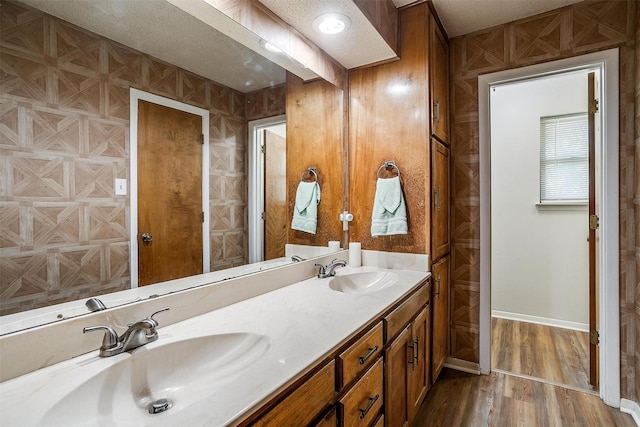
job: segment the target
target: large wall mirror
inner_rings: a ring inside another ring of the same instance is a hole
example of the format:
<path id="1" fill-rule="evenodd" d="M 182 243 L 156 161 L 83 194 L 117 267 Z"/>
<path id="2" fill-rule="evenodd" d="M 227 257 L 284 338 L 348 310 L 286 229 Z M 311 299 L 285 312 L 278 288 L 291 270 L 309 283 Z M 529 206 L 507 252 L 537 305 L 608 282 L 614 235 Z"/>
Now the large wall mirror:
<path id="1" fill-rule="evenodd" d="M 141 228 L 139 220 L 161 217 L 164 225 L 173 216 L 153 206 L 141 210 L 140 191 L 168 190 L 169 205 L 182 205 L 176 194 L 188 186 L 184 173 L 198 168 L 185 166 L 172 170 L 177 152 L 169 142 L 190 137 L 182 126 L 200 113 L 192 127 L 207 137 L 199 161 L 202 174 L 194 178 L 196 207 L 185 207 L 193 216 L 176 223 L 198 223 L 198 230 L 186 233 L 178 227 L 165 232 L 201 245 L 200 269 L 182 275 L 205 273 L 207 283 L 293 262 L 282 247 L 264 247 L 250 255 L 249 238 L 253 222 L 266 210 L 254 204 L 266 191 L 279 196 L 279 229 L 261 231 L 281 236 L 280 244 L 326 247 L 330 240 L 341 240 L 342 231 L 338 216 L 342 209 L 342 172 L 343 92 L 285 58 L 277 66 L 258 39 L 251 50 L 165 0 L 86 0 L 80 1 L 6 0 L 0 9 L 3 28 L 0 88 L 0 155 L 3 165 L 0 180 L 0 325 L 2 334 L 90 312 L 84 303 L 91 297 L 99 297 L 108 308 L 195 285 L 188 276 L 169 286 L 154 283 L 173 278 L 152 278 L 150 286 L 138 287 L 141 250 L 158 242 L 160 234 Z M 315 235 L 290 228 L 298 184 L 308 168 L 315 168 L 321 193 Z M 251 172 L 250 153 L 261 156 L 252 145 L 249 129 L 265 123 L 274 125 L 264 135 L 282 154 L 256 160 L 263 168 Z M 141 164 L 141 120 L 156 115 L 146 134 L 152 153 L 170 161 L 163 166 L 148 155 Z M 176 249 L 167 251 L 180 265 L 186 263 L 185 254 Z M 160 185 L 159 170 L 172 177 L 171 183 Z M 186 115 L 172 115 L 186 105 Z M 161 257 L 153 261 L 156 266 L 164 263 Z M 250 198 L 250 178 L 255 192 Z M 133 96 L 131 91 L 149 95 Z"/>

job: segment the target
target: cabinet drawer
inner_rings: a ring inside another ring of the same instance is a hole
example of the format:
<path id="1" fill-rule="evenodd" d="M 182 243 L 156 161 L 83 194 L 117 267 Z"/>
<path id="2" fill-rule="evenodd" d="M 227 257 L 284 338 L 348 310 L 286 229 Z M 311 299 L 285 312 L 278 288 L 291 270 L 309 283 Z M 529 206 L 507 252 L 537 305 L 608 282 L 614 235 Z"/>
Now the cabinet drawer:
<path id="1" fill-rule="evenodd" d="M 315 427 L 335 427 L 338 425 L 337 422 L 337 415 L 335 405 L 331 410 L 320 419 L 315 425 Z"/>
<path id="2" fill-rule="evenodd" d="M 332 360 L 319 371 L 301 385 L 276 406 L 255 422 L 255 426 L 308 426 L 324 409 L 328 407 L 335 395 L 335 361 Z"/>
<path id="3" fill-rule="evenodd" d="M 342 386 L 349 384 L 354 379 L 362 372 L 372 365 L 381 353 L 383 345 L 383 331 L 382 322 L 380 322 L 366 334 L 338 356 L 338 365 L 342 370 Z"/>
<path id="4" fill-rule="evenodd" d="M 373 427 L 384 427 L 384 415 L 381 415 L 374 425 Z"/>
<path id="5" fill-rule="evenodd" d="M 342 408 L 343 427 L 358 426 L 366 426 L 371 425 L 378 415 L 382 406 L 384 400 L 383 391 L 383 359 L 379 357 L 376 362 L 362 378 L 338 401 Z"/>
<path id="6" fill-rule="evenodd" d="M 430 285 L 427 281 L 418 290 L 403 303 L 390 313 L 384 318 L 386 329 L 386 338 L 387 342 L 394 338 L 410 321 L 429 300 Z"/>

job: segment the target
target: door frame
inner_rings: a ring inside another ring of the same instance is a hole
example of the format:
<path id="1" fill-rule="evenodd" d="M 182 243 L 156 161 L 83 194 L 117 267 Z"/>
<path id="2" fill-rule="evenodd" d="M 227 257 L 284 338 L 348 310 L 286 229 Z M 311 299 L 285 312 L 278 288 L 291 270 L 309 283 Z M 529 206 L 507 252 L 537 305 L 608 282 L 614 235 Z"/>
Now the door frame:
<path id="1" fill-rule="evenodd" d="M 619 256 L 619 112 L 619 53 L 617 48 L 590 54 L 478 76 L 479 128 L 480 206 L 480 320 L 479 339 L 480 343 L 479 366 L 481 373 L 488 374 L 491 370 L 491 189 L 490 91 L 491 85 L 562 72 L 567 70 L 591 67 L 601 69 L 602 97 L 600 101 L 602 121 L 601 155 L 599 161 L 601 173 L 599 179 L 601 200 L 600 223 L 598 295 L 599 303 L 600 346 L 599 355 L 600 359 L 599 394 L 606 404 L 616 407 L 620 406 Z"/>
<path id="2" fill-rule="evenodd" d="M 286 124 L 286 115 L 279 115 L 271 117 L 250 121 L 248 125 L 249 140 L 248 159 L 249 166 L 248 171 L 248 225 L 249 263 L 259 262 L 264 260 L 264 221 L 260 215 L 264 210 L 264 155 L 261 149 L 264 142 L 263 135 L 261 131 L 272 126 L 282 124 Z"/>
<path id="3" fill-rule="evenodd" d="M 130 239 L 130 276 L 131 288 L 138 288 L 138 241 L 137 237 L 138 231 L 138 167 L 137 163 L 138 155 L 138 101 L 145 101 L 200 116 L 202 120 L 202 133 L 204 137 L 202 156 L 202 209 L 204 213 L 204 221 L 202 225 L 203 253 L 203 273 L 210 273 L 210 238 L 209 173 L 210 166 L 209 151 L 209 111 L 198 107 L 136 89 L 130 88 L 130 129 L 129 136 L 130 144 L 129 169 L 130 183 L 129 187 L 130 213 L 129 217 Z"/>

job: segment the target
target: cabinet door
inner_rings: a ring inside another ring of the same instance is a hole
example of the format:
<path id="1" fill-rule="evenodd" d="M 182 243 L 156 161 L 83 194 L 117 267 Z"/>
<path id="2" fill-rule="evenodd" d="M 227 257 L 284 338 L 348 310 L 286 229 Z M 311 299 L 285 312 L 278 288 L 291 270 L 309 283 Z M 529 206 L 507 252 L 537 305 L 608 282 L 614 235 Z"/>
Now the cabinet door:
<path id="1" fill-rule="evenodd" d="M 409 421 L 413 420 L 429 388 L 428 376 L 429 366 L 427 363 L 428 357 L 426 356 L 429 346 L 427 345 L 429 320 L 428 306 L 422 309 L 412 324 L 409 348 L 409 356 L 410 362 L 408 386 L 408 409 Z"/>
<path id="2" fill-rule="evenodd" d="M 431 114 L 431 121 L 432 135 L 436 137 L 445 144 L 449 144 L 449 120 L 448 107 L 449 103 L 448 88 L 449 73 L 448 60 L 448 46 L 447 41 L 432 15 L 430 18 L 430 42 L 429 65 L 430 72 Z"/>
<path id="3" fill-rule="evenodd" d="M 384 393 L 385 401 L 384 405 L 385 419 L 387 427 L 397 427 L 408 425 L 407 400 L 408 368 L 411 368 L 408 363 L 409 349 L 408 347 L 411 334 L 411 327 L 409 324 L 388 347 L 385 354 L 385 389 Z"/>
<path id="4" fill-rule="evenodd" d="M 436 260 L 449 253 L 450 248 L 449 235 L 449 149 L 435 139 L 432 139 L 432 212 L 431 218 L 432 236 L 432 258 Z"/>
<path id="5" fill-rule="evenodd" d="M 449 332 L 450 304 L 449 300 L 450 296 L 449 287 L 449 258 L 448 256 L 433 264 L 432 268 L 433 292 L 432 302 L 433 316 L 432 364 L 432 382 L 435 382 L 444 364 L 449 353 Z"/>

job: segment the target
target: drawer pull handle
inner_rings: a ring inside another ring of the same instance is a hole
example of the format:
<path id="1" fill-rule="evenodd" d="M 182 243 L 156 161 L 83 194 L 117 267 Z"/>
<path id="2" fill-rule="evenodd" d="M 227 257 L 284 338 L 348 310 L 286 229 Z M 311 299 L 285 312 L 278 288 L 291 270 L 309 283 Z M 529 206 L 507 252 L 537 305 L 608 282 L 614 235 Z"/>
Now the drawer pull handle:
<path id="1" fill-rule="evenodd" d="M 369 411 L 375 403 L 379 398 L 379 394 L 378 393 L 375 397 L 369 398 L 369 401 L 365 409 L 359 409 L 360 413 L 359 419 L 364 419 Z"/>
<path id="2" fill-rule="evenodd" d="M 363 365 L 378 349 L 378 346 L 376 345 L 373 347 L 369 348 L 367 354 L 359 357 L 359 365 Z"/>
<path id="3" fill-rule="evenodd" d="M 419 363 L 419 337 L 416 337 L 416 340 L 412 342 L 414 343 L 413 347 L 414 351 L 414 356 L 415 364 L 418 365 Z"/>

